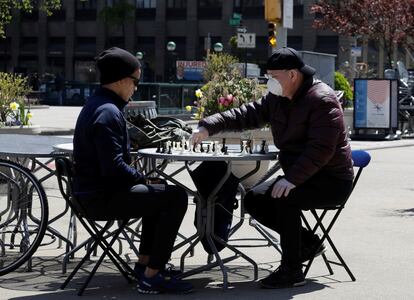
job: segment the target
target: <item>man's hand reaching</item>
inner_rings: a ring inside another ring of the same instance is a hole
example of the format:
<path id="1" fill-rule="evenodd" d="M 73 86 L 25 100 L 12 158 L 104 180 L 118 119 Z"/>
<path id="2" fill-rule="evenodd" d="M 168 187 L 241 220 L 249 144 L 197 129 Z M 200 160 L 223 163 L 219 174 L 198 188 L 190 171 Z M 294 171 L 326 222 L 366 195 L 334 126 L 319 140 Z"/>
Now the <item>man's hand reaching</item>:
<path id="1" fill-rule="evenodd" d="M 296 186 L 284 178 L 278 180 L 273 187 L 271 195 L 274 198 L 279 198 L 283 196 L 287 197 L 290 191 L 296 187 Z"/>
<path id="2" fill-rule="evenodd" d="M 202 127 L 200 127 L 194 130 L 193 131 L 192 135 L 190 139 L 191 139 L 193 145 L 196 145 L 200 143 L 204 140 L 208 138 L 209 134 L 209 133 L 206 128 Z"/>

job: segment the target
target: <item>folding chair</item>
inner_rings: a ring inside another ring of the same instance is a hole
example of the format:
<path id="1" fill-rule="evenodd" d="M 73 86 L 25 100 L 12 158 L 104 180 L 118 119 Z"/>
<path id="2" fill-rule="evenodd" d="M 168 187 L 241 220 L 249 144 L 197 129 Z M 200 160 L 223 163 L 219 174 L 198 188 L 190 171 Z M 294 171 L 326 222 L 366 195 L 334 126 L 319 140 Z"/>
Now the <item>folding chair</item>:
<path id="1" fill-rule="evenodd" d="M 85 228 L 90 235 L 93 245 L 88 249 L 86 254 L 78 264 L 62 285 L 60 289 L 64 289 L 85 262 L 90 257 L 91 253 L 97 249 L 98 245 L 102 248 L 103 252 L 93 268 L 85 282 L 79 290 L 77 295 L 81 296 L 103 260 L 107 255 L 129 283 L 133 282 L 130 277 L 134 277 L 134 272 L 128 265 L 112 247 L 115 242 L 123 231 L 129 220 L 118 221 L 118 228 L 114 231 L 108 234 L 108 230 L 117 220 L 110 216 L 92 216 L 85 211 L 79 201 L 73 194 L 73 164 L 69 159 L 61 157 L 55 160 L 59 188 L 65 200 L 68 204 L 73 212 Z M 95 221 L 105 221 L 104 226 L 99 226 Z M 109 242 L 105 239 L 109 237 L 111 238 Z"/>
<path id="2" fill-rule="evenodd" d="M 331 276 L 334 274 L 330 264 L 338 265 L 344 268 L 350 277 L 352 281 L 356 280 L 354 276 L 342 257 L 333 242 L 329 234 L 337 219 L 344 207 L 358 181 L 362 171 L 369 163 L 371 159 L 370 155 L 366 152 L 361 150 L 356 150 L 352 152 L 352 158 L 354 167 L 357 171 L 356 175 L 353 181 L 352 190 L 345 203 L 337 206 L 313 209 L 309 210 L 315 219 L 316 223 L 312 229 L 303 212 L 302 211 L 301 217 L 307 228 L 314 233 L 318 230 L 322 231 L 322 237 L 318 248 L 318 250 L 326 239 L 334 252 L 339 262 L 328 260 L 324 253 L 322 256 Z M 335 212 L 331 220 L 327 225 L 327 228 L 322 222 L 329 211 Z M 304 275 L 306 276 L 313 262 L 315 257 L 312 257 L 306 265 Z M 319 216 L 316 210 L 323 210 Z"/>

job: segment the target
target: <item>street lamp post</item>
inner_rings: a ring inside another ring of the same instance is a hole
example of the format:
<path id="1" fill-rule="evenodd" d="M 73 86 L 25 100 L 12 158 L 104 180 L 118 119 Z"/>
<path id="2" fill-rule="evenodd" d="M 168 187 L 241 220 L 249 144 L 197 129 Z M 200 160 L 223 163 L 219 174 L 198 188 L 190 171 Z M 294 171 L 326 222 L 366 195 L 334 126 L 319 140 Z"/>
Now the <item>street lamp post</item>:
<path id="1" fill-rule="evenodd" d="M 171 59 L 168 77 L 169 82 L 170 81 L 174 81 L 174 74 L 175 64 L 174 57 L 175 53 L 174 52 L 176 48 L 176 43 L 172 41 L 169 41 L 167 44 L 167 50 L 170 54 L 170 61 Z"/>
<path id="2" fill-rule="evenodd" d="M 224 48 L 222 43 L 218 42 L 214 44 L 213 48 L 215 52 L 220 53 L 223 51 L 223 47 Z"/>
<path id="3" fill-rule="evenodd" d="M 139 51 L 137 52 L 136 53 L 136 57 L 141 63 L 141 72 L 140 81 L 143 82 L 144 80 L 145 63 L 143 60 L 144 56 L 144 53 L 140 51 Z"/>

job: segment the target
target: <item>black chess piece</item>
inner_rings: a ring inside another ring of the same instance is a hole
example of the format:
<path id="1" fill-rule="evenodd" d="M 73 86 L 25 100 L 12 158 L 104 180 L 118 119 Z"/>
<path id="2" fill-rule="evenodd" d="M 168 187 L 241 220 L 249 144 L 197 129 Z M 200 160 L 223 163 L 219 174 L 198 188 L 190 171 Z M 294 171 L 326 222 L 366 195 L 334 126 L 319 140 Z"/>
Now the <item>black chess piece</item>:
<path id="1" fill-rule="evenodd" d="M 215 143 L 213 143 L 212 146 L 212 152 L 214 153 L 216 151 L 215 147 Z"/>
<path id="2" fill-rule="evenodd" d="M 172 146 L 170 146 L 169 145 L 168 154 L 172 154 Z"/>
<path id="3" fill-rule="evenodd" d="M 252 140 L 248 140 L 247 143 L 247 151 L 250 155 L 251 154 L 253 153 L 252 148 Z"/>
<path id="4" fill-rule="evenodd" d="M 194 143 L 193 148 L 193 152 L 196 152 L 196 145 Z"/>
<path id="5" fill-rule="evenodd" d="M 208 143 L 206 153 L 209 153 L 210 151 L 210 145 Z"/>
<path id="6" fill-rule="evenodd" d="M 160 153 L 161 151 L 161 146 L 159 142 L 157 145 L 156 153 Z"/>
<path id="7" fill-rule="evenodd" d="M 226 145 L 226 140 L 224 137 L 222 141 L 222 145 L 221 152 L 223 152 L 224 154 Z"/>
<path id="8" fill-rule="evenodd" d="M 226 155 L 228 154 L 228 146 L 226 146 L 221 149 L 224 149 L 224 151 L 223 151 L 225 156 Z"/>
<path id="9" fill-rule="evenodd" d="M 184 145 L 184 150 L 188 150 L 188 147 L 186 142 Z"/>
<path id="10" fill-rule="evenodd" d="M 261 154 L 266 154 L 265 148 L 266 142 L 266 140 L 262 140 L 261 148 L 260 153 Z"/>
<path id="11" fill-rule="evenodd" d="M 204 144 L 200 143 L 200 152 L 203 153 L 204 151 L 203 145 Z"/>

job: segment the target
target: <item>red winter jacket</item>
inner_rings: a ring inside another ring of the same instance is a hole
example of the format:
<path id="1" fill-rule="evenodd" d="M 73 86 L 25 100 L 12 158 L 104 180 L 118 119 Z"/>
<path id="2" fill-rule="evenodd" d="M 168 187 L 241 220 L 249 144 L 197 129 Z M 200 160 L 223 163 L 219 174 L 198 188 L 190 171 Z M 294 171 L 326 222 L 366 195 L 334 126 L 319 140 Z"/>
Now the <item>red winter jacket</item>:
<path id="1" fill-rule="evenodd" d="M 349 180 L 353 180 L 353 171 L 350 146 L 348 142 L 343 117 L 343 112 L 334 92 L 328 85 L 311 77 L 305 80 L 302 86 L 291 100 L 284 97 L 279 97 L 269 93 L 258 101 L 233 109 L 204 118 L 199 124 L 207 129 L 210 135 L 223 131 L 241 131 L 245 129 L 262 128 L 266 123 L 270 124 L 275 145 L 280 150 L 279 159 L 287 180 L 297 186 L 304 182 L 318 172 L 322 172 L 333 177 Z"/>

